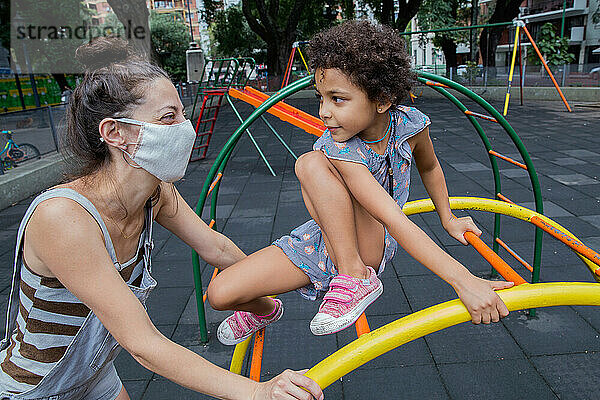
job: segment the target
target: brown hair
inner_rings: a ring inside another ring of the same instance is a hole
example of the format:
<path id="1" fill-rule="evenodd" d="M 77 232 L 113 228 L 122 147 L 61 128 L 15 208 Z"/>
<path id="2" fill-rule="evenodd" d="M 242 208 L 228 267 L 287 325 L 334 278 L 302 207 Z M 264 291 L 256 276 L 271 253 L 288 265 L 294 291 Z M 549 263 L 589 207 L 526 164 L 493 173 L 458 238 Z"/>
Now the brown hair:
<path id="1" fill-rule="evenodd" d="M 61 147 L 71 168 L 68 175 L 71 180 L 89 175 L 97 171 L 110 160 L 110 153 L 106 144 L 100 141 L 98 129 L 99 123 L 105 118 L 130 117 L 135 107 L 143 103 L 148 86 L 155 80 L 161 78 L 169 79 L 168 74 L 161 68 L 134 54 L 127 42 L 119 38 L 97 37 L 87 44 L 80 46 L 76 52 L 76 59 L 85 66 L 86 72 L 70 98 L 66 114 L 67 128 L 62 140 Z"/>
<path id="2" fill-rule="evenodd" d="M 365 21 L 354 20 L 345 22 L 323 31 L 314 36 L 310 43 L 308 54 L 310 58 L 310 66 L 314 71 L 318 68 L 325 69 L 338 69 L 346 75 L 351 82 L 363 90 L 371 101 L 391 102 L 394 106 L 407 97 L 415 78 L 411 70 L 410 60 L 406 50 L 404 40 L 397 31 L 387 26 Z"/>

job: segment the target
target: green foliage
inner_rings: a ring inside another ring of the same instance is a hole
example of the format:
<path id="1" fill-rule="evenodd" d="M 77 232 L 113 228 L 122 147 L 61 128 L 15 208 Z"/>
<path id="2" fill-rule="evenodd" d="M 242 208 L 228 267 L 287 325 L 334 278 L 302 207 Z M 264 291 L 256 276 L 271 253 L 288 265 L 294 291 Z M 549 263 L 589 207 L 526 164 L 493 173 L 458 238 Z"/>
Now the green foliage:
<path id="1" fill-rule="evenodd" d="M 259 62 L 263 62 L 266 45 L 260 37 L 250 29 L 241 9 L 241 6 L 235 6 L 225 10 L 218 11 L 214 17 L 214 21 L 210 27 L 212 48 L 211 49 L 211 56 L 216 57 L 254 57 Z"/>
<path id="2" fill-rule="evenodd" d="M 569 50 L 568 37 L 560 37 L 552 23 L 548 22 L 542 26 L 536 42 L 540 51 L 549 65 L 559 65 L 570 64 L 575 60 L 575 56 L 567 50 Z M 532 48 L 528 48 L 528 61 L 534 64 L 538 65 L 541 63 L 535 52 Z"/>
<path id="3" fill-rule="evenodd" d="M 159 57 L 162 66 L 169 74 L 174 81 L 181 81 L 186 79 L 186 51 L 188 48 L 191 37 L 187 27 L 181 19 L 181 16 L 177 14 L 159 14 L 151 11 L 150 18 L 150 24 L 152 45 Z"/>
<path id="4" fill-rule="evenodd" d="M 420 29 L 425 30 L 440 29 L 463 25 L 467 19 L 468 10 L 470 1 L 466 0 L 424 0 L 417 14 Z M 440 33 L 436 33 L 433 42 L 434 46 L 440 47 L 442 38 L 445 37 L 459 43 L 464 43 L 468 42 L 469 34 L 467 30 L 461 31 L 453 31 Z"/>
<path id="5" fill-rule="evenodd" d="M 64 33 L 59 30 L 63 27 L 82 27 L 87 21 L 89 25 L 90 10 L 77 0 L 46 0 L 41 2 L 34 0 L 22 0 L 12 3 L 11 15 L 18 14 L 22 21 L 18 26 L 23 27 L 32 26 L 32 40 L 19 40 L 14 49 L 14 53 L 22 71 L 26 71 L 26 63 L 25 50 L 33 72 L 61 71 L 78 69 L 74 59 L 75 50 L 78 46 L 84 43 L 86 39 L 79 39 L 74 36 L 67 40 L 63 40 L 58 37 Z M 17 29 L 15 24 L 11 28 Z M 37 29 L 48 28 L 41 31 Z"/>

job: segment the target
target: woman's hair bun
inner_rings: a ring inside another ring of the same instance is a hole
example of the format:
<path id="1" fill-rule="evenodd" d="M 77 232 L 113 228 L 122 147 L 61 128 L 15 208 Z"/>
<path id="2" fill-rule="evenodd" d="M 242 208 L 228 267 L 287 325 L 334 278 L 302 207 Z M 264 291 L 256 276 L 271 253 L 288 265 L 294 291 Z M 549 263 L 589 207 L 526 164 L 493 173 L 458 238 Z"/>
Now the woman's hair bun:
<path id="1" fill-rule="evenodd" d="M 90 42 L 78 47 L 75 53 L 76 59 L 85 67 L 86 71 L 93 71 L 111 64 L 124 61 L 132 57 L 133 52 L 128 42 L 123 39 L 116 37 L 105 37 L 102 36 L 93 38 Z"/>

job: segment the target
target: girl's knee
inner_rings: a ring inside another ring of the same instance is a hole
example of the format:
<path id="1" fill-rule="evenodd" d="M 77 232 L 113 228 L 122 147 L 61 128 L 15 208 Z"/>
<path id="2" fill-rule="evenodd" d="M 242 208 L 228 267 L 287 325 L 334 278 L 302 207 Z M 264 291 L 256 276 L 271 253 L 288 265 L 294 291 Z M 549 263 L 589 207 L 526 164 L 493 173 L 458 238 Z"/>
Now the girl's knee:
<path id="1" fill-rule="evenodd" d="M 207 299 L 213 309 L 220 311 L 224 311 L 233 309 L 234 303 L 234 299 L 231 292 L 224 283 L 216 277 L 209 285 L 207 289 Z"/>
<path id="2" fill-rule="evenodd" d="M 320 151 L 316 150 L 302 154 L 296 161 L 295 166 L 295 172 L 299 180 L 301 180 L 307 177 L 314 176 L 316 172 L 325 168 L 328 169 L 330 163 L 326 156 Z"/>

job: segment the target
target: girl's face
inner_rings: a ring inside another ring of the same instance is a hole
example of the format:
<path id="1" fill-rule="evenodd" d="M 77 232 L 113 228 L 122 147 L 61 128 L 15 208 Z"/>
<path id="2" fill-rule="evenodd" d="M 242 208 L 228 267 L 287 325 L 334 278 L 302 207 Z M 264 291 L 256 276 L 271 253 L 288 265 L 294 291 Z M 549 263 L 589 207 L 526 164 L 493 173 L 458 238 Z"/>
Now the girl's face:
<path id="1" fill-rule="evenodd" d="M 337 69 L 326 69 L 316 68 L 315 75 L 316 94 L 320 104 L 319 115 L 335 141 L 340 142 L 346 141 L 358 134 L 360 138 L 367 141 L 379 139 L 383 134 L 381 126 L 385 129 L 387 122 L 385 113 L 389 107 L 370 100 L 365 92 L 350 81 L 344 73 Z"/>

